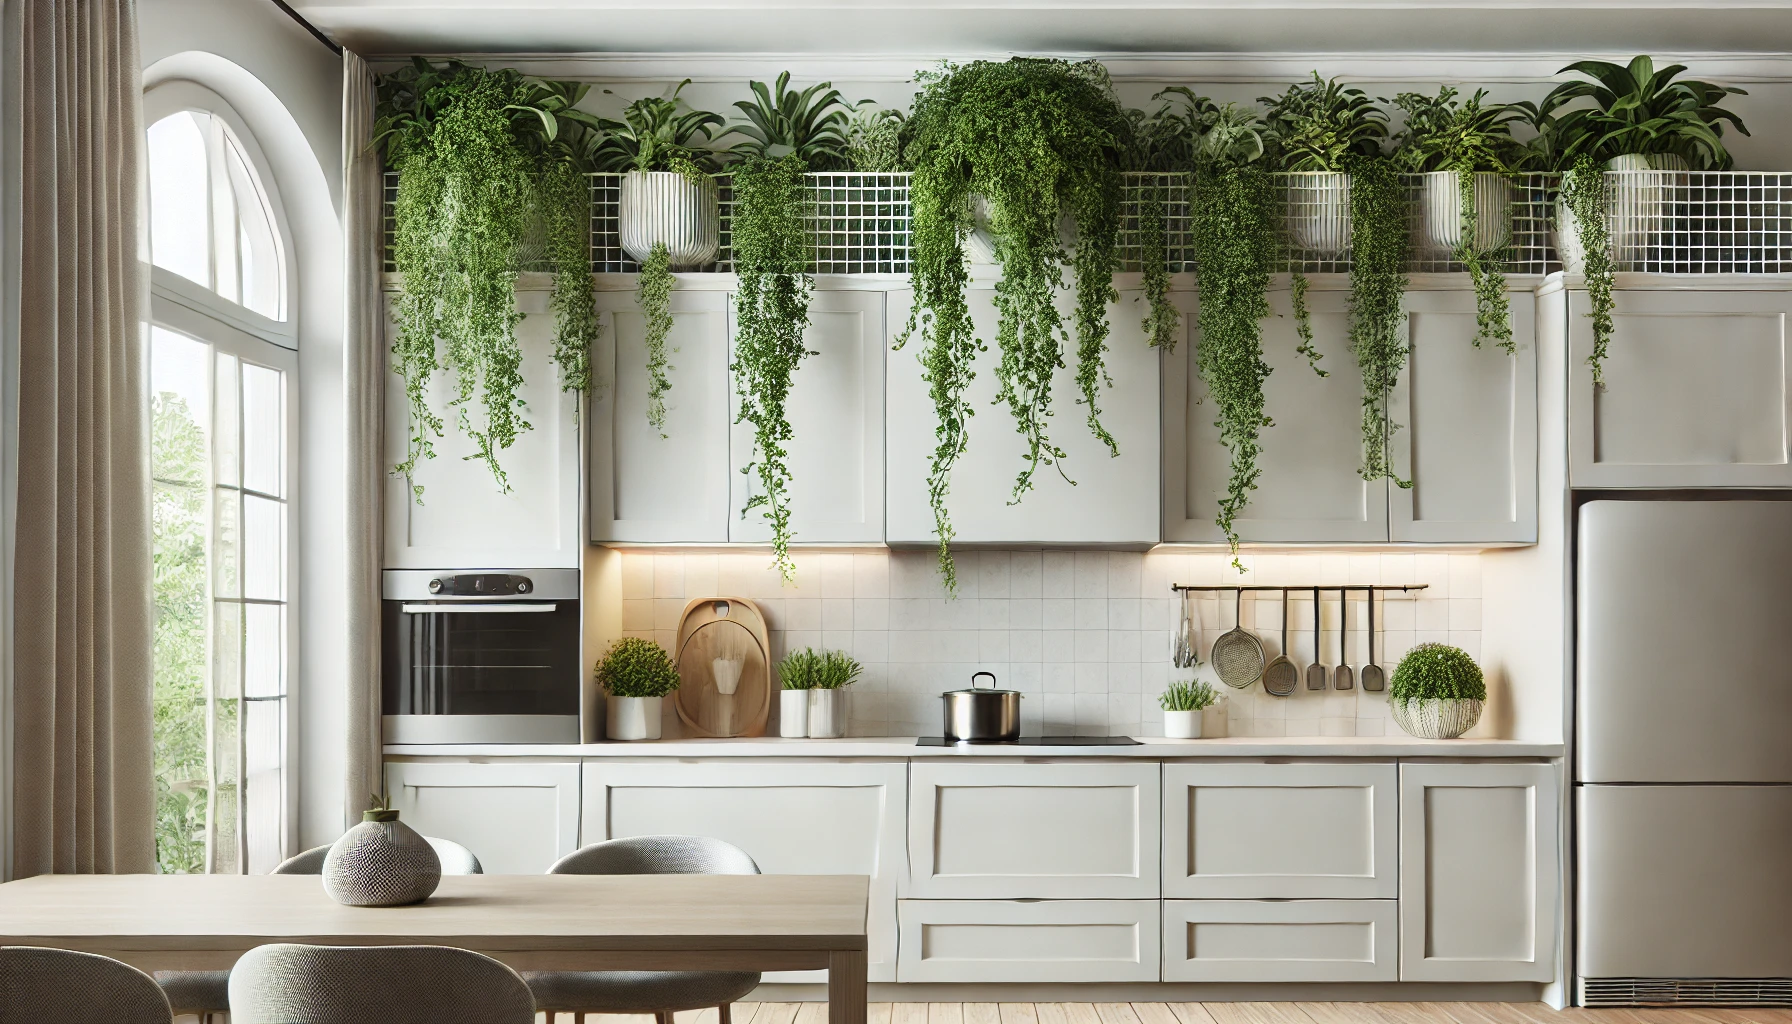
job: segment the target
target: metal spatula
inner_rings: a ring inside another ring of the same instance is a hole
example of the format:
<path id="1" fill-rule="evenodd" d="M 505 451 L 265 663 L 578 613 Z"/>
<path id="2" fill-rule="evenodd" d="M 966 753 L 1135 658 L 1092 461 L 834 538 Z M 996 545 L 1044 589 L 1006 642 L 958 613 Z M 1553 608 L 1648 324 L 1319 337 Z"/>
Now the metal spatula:
<path id="1" fill-rule="evenodd" d="M 1300 677 L 1297 667 L 1289 656 L 1288 633 L 1289 606 L 1288 592 L 1285 588 L 1282 592 L 1282 626 L 1280 654 L 1263 671 L 1262 678 L 1265 691 L 1273 696 L 1286 697 L 1295 690 Z"/>
<path id="2" fill-rule="evenodd" d="M 1354 674 L 1347 661 L 1348 609 L 1348 591 L 1340 588 L 1340 636 L 1339 640 L 1340 656 L 1340 663 L 1333 673 L 1334 687 L 1338 690 L 1348 690 L 1354 688 Z"/>
<path id="3" fill-rule="evenodd" d="M 1323 660 L 1321 641 L 1321 605 L 1319 588 L 1315 587 L 1313 591 L 1313 602 L 1314 662 L 1306 669 L 1306 685 L 1308 690 L 1326 690 L 1328 685 L 1328 672 Z"/>
<path id="4" fill-rule="evenodd" d="M 1220 680 L 1231 687 L 1243 689 L 1260 679 L 1264 669 L 1264 653 L 1261 641 L 1253 634 L 1242 629 L 1241 621 L 1242 594 L 1241 590 L 1235 592 L 1235 627 L 1216 639 L 1210 654 L 1211 662 Z"/>
<path id="5" fill-rule="evenodd" d="M 1375 593 L 1372 589 L 1369 594 L 1368 621 L 1368 662 L 1361 671 L 1360 682 L 1363 690 L 1372 692 L 1384 690 L 1386 684 L 1385 675 L 1382 668 L 1375 663 Z"/>

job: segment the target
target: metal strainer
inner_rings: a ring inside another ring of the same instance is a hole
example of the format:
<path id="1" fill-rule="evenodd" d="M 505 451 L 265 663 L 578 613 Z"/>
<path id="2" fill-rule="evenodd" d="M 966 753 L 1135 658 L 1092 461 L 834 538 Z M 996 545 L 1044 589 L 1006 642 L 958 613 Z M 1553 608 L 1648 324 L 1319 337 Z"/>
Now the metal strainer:
<path id="1" fill-rule="evenodd" d="M 1246 688 L 1261 678 L 1265 665 L 1264 651 L 1261 641 L 1253 634 L 1242 629 L 1241 621 L 1242 589 L 1235 592 L 1235 627 L 1215 640 L 1210 656 L 1211 663 L 1221 681 L 1234 688 Z"/>
<path id="2" fill-rule="evenodd" d="M 1280 654 L 1263 671 L 1263 685 L 1266 692 L 1273 696 L 1286 697 L 1294 692 L 1300 677 L 1299 671 L 1290 656 L 1288 641 L 1288 621 L 1290 614 L 1287 590 L 1282 590 L 1282 629 Z"/>

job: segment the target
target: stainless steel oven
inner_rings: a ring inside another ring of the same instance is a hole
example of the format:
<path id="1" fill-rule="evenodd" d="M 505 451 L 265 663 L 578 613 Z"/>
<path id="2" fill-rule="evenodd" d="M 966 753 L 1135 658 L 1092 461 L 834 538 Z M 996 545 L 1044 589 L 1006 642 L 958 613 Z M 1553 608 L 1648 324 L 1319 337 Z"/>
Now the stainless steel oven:
<path id="1" fill-rule="evenodd" d="M 581 625 L 578 572 L 572 569 L 484 569 L 476 570 L 388 570 L 383 573 L 383 737 L 387 743 L 489 743 L 578 742 L 582 671 L 580 656 Z"/>

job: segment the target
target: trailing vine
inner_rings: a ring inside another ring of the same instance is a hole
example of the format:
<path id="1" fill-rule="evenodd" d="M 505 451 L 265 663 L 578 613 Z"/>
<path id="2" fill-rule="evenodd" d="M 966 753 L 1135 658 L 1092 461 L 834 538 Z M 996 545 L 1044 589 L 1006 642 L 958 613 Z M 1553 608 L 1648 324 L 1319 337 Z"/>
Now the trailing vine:
<path id="1" fill-rule="evenodd" d="M 1461 169 L 1458 173 L 1460 212 L 1459 217 L 1461 237 L 1452 256 L 1468 270 L 1476 297 L 1476 332 L 1472 340 L 1473 346 L 1479 348 L 1484 338 L 1493 341 L 1509 354 L 1515 354 L 1517 349 L 1510 317 L 1510 305 L 1503 268 L 1510 258 L 1510 207 L 1506 212 L 1507 224 L 1500 237 L 1506 241 L 1495 248 L 1484 252 L 1475 245 L 1478 217 L 1475 200 L 1475 174 Z"/>
<path id="2" fill-rule="evenodd" d="M 1390 434 L 1399 427 L 1388 416 L 1387 398 L 1406 362 L 1409 346 L 1403 332 L 1405 316 L 1401 301 L 1407 284 L 1406 272 L 1409 238 L 1406 216 L 1406 185 L 1390 160 L 1367 158 L 1356 161 L 1352 171 L 1351 295 L 1349 337 L 1361 373 L 1363 393 L 1363 463 L 1359 471 L 1364 480 L 1391 479 L 1403 489 L 1412 485 L 1395 474 L 1389 454 Z"/>
<path id="3" fill-rule="evenodd" d="M 645 320 L 644 336 L 648 385 L 647 421 L 664 439 L 665 405 L 664 395 L 671 387 L 668 374 L 671 369 L 666 353 L 666 340 L 675 322 L 670 309 L 670 297 L 673 285 L 669 251 L 664 242 L 657 242 L 652 248 L 648 260 L 641 264 L 637 279 L 636 300 Z"/>
<path id="4" fill-rule="evenodd" d="M 1154 180 L 1144 186 L 1139 218 L 1142 277 L 1142 288 L 1148 306 L 1141 325 L 1151 347 L 1173 352 L 1177 341 L 1177 332 L 1181 322 L 1180 314 L 1169 298 L 1169 257 L 1164 205 L 1158 184 Z"/>
<path id="5" fill-rule="evenodd" d="M 555 318 L 554 359 L 560 371 L 563 390 L 585 393 L 591 386 L 590 351 L 602 329 L 592 296 L 591 271 L 590 195 L 587 177 L 572 160 L 553 161 L 543 179 L 540 206 L 544 216 L 548 257 L 554 271 L 548 305 Z"/>
<path id="6" fill-rule="evenodd" d="M 1602 365 L 1606 357 L 1613 328 L 1613 308 L 1612 291 L 1614 274 L 1606 214 L 1606 194 L 1604 174 L 1592 156 L 1582 156 L 1561 180 L 1562 200 L 1578 223 L 1578 237 L 1582 251 L 1584 281 L 1589 301 L 1593 343 L 1588 359 L 1595 388 L 1604 388 Z"/>
<path id="7" fill-rule="evenodd" d="M 795 567 L 789 555 L 789 470 L 785 445 L 794 436 L 785 409 L 795 370 L 808 352 L 803 341 L 812 284 L 808 271 L 808 238 L 806 234 L 804 160 L 794 154 L 774 160 L 752 160 L 737 168 L 733 177 L 734 213 L 732 241 L 735 270 L 738 278 L 734 375 L 741 408 L 736 421 L 753 424 L 755 452 L 741 473 L 756 474 L 761 488 L 748 499 L 740 514 L 759 508 L 772 529 L 775 563 L 786 584 L 794 581 Z"/>
<path id="8" fill-rule="evenodd" d="M 1309 282 L 1305 275 L 1296 269 L 1290 272 L 1290 299 L 1292 315 L 1300 343 L 1297 347 L 1297 353 L 1303 356 L 1316 375 L 1323 378 L 1330 375 L 1318 365 L 1323 356 L 1315 347 L 1309 307 L 1306 300 Z"/>

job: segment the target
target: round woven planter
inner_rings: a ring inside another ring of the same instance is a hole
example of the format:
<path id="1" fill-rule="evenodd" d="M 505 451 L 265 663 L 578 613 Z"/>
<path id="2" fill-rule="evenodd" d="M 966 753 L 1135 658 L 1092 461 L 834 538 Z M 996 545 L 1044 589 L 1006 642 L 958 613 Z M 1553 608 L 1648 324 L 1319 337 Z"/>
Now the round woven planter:
<path id="1" fill-rule="evenodd" d="M 719 206 L 717 185 L 707 176 L 695 181 L 678 172 L 629 172 L 624 175 L 620 189 L 619 213 L 620 242 L 625 252 L 637 262 L 646 262 L 656 244 L 665 244 L 673 267 L 683 268 L 707 265 L 715 260 L 719 249 Z"/>
<path id="2" fill-rule="evenodd" d="M 322 872 L 325 889 L 334 900 L 344 905 L 367 907 L 398 906 L 419 903 L 434 892 L 441 878 L 441 861 L 427 839 L 396 819 L 396 812 L 371 811 L 369 815 L 392 814 L 391 820 L 365 820 L 348 830 L 327 852 Z"/>
<path id="3" fill-rule="evenodd" d="M 1458 737 L 1475 726 L 1481 716 L 1483 705 L 1481 700 L 1463 698 L 1445 699 L 1432 698 L 1406 701 L 1391 698 L 1389 705 L 1394 721 L 1407 733 L 1417 738 L 1434 739 L 1448 739 Z"/>
<path id="4" fill-rule="evenodd" d="M 1316 258 L 1335 258 L 1344 254 L 1349 246 L 1352 226 L 1350 174 L 1341 172 L 1292 172 L 1284 175 L 1287 183 L 1286 226 L 1294 248 Z"/>
<path id="5" fill-rule="evenodd" d="M 1456 171 L 1428 172 L 1422 176 L 1421 196 L 1422 215 L 1413 246 L 1422 258 L 1449 259 L 1462 241 L 1460 175 Z M 1498 173 L 1476 172 L 1473 177 L 1475 220 L 1474 250 L 1483 253 L 1491 252 L 1508 244 L 1511 233 L 1510 212 L 1514 199 L 1513 184 Z"/>

